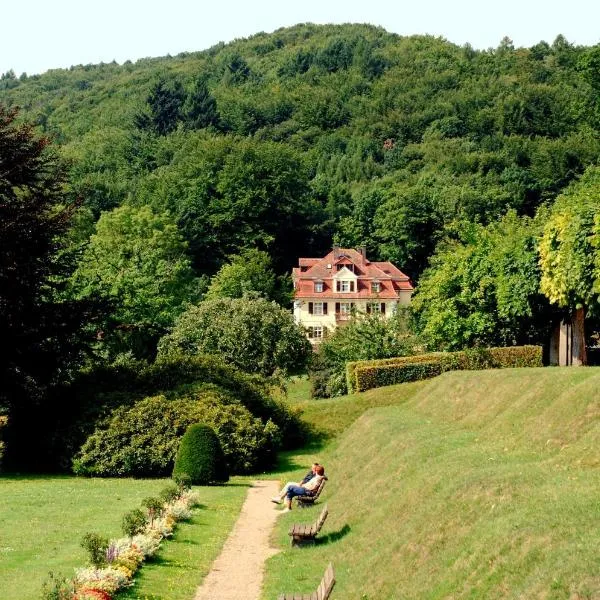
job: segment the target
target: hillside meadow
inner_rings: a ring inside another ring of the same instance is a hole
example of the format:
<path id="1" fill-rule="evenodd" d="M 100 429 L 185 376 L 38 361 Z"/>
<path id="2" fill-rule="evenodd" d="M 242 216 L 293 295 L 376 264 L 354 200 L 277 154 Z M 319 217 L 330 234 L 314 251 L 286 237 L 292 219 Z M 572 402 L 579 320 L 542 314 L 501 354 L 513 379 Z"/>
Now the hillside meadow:
<path id="1" fill-rule="evenodd" d="M 461 598 L 504 598 L 591 599 L 600 597 L 600 579 L 598 573 L 600 456 L 598 445 L 600 422 L 600 369 L 565 369 L 561 368 L 448 373 L 436 379 L 402 404 L 368 410 L 345 433 L 325 448 L 321 456 L 331 480 L 323 497 L 331 512 L 316 547 L 290 550 L 287 529 L 292 522 L 310 522 L 316 518 L 316 509 L 293 512 L 280 518 L 276 541 L 285 550 L 267 563 L 267 580 L 262 599 L 273 598 L 281 591 L 305 593 L 315 589 L 328 562 L 334 562 L 338 579 L 332 598 L 358 598 L 366 600 Z M 373 391 L 389 394 L 394 388 Z"/>

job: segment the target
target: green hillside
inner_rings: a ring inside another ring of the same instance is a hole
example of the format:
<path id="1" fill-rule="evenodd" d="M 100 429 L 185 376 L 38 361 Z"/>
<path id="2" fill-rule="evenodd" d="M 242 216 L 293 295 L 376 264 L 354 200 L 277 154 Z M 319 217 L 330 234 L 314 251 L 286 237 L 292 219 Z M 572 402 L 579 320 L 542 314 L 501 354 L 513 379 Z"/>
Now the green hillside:
<path id="1" fill-rule="evenodd" d="M 289 549 L 269 560 L 264 598 L 273 598 L 281 591 L 307 592 L 315 588 L 328 561 L 335 563 L 338 579 L 332 598 L 358 598 L 366 600 L 457 598 L 510 598 L 579 599 L 600 597 L 600 578 L 598 574 L 600 457 L 600 369 L 561 369 L 555 368 L 480 372 L 454 372 L 439 377 L 401 405 L 368 410 L 322 457 L 331 480 L 324 496 L 331 510 L 319 545 L 301 550 Z M 294 511 L 280 520 L 278 543 L 288 546 L 287 529 L 291 522 L 307 522 L 314 518 L 317 510 Z"/>
<path id="2" fill-rule="evenodd" d="M 81 198 L 94 217 L 125 202 L 171 212 L 188 242 L 196 271 L 213 275 L 228 254 L 256 245 L 271 252 L 281 273 L 289 269 L 298 257 L 329 249 L 333 236 L 342 245 L 367 245 L 371 259 L 395 260 L 413 277 L 419 276 L 438 241 L 456 230 L 456 221 L 492 222 L 511 209 L 530 216 L 543 201 L 553 198 L 599 157 L 595 48 L 574 46 L 561 36 L 530 48 L 516 48 L 506 39 L 495 48 L 481 51 L 429 36 L 403 37 L 366 24 L 325 25 L 301 24 L 200 51 L 118 64 L 78 65 L 33 76 L 6 74 L 0 80 L 0 103 L 21 107 L 23 118 L 34 122 L 58 144 L 71 165 L 71 199 Z"/>

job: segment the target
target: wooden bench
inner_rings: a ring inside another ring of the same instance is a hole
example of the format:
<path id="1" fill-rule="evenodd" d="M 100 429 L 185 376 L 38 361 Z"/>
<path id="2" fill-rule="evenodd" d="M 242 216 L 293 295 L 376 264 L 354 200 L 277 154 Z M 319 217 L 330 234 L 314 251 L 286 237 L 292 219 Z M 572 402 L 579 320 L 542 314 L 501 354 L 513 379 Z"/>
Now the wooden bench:
<path id="1" fill-rule="evenodd" d="M 321 482 L 319 486 L 313 494 L 309 494 L 301 496 L 296 496 L 297 503 L 299 508 L 303 508 L 309 505 L 313 505 L 316 501 L 320 495 L 324 487 L 328 477 L 324 477 Z"/>
<path id="2" fill-rule="evenodd" d="M 292 546 L 301 544 L 302 543 L 315 543 L 315 537 L 320 531 L 328 515 L 328 508 L 327 504 L 323 509 L 318 519 L 311 525 L 296 524 L 292 525 L 288 533 L 291 538 L 291 542 Z"/>
<path id="3" fill-rule="evenodd" d="M 335 584 L 335 577 L 332 564 L 330 563 L 326 570 L 322 580 L 318 587 L 316 592 L 309 594 L 283 594 L 279 596 L 278 600 L 327 600 Z"/>

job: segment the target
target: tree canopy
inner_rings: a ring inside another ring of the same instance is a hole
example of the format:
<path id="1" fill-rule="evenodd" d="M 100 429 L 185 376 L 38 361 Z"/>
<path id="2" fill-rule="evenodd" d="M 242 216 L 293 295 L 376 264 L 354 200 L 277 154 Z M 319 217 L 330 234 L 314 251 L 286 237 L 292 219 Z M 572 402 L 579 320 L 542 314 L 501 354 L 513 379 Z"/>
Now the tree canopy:
<path id="1" fill-rule="evenodd" d="M 300 372 L 304 369 L 311 352 L 311 347 L 302 329 L 294 323 L 291 312 L 266 299 L 244 299 L 221 298 L 202 302 L 197 306 L 192 306 L 178 318 L 171 332 L 160 340 L 158 357 L 181 353 L 189 355 L 204 354 L 215 354 L 221 356 L 229 363 L 246 372 L 270 376 L 276 373 L 285 375 Z"/>
<path id="2" fill-rule="evenodd" d="M 183 302 L 194 299 L 194 278 L 186 252 L 186 245 L 176 226 L 167 215 L 154 213 L 150 207 L 137 208 L 125 205 L 110 212 L 103 213 L 96 225 L 96 229 L 83 253 L 71 282 L 73 296 L 77 298 L 102 298 L 114 306 L 111 316 L 112 325 L 124 331 L 147 335 L 161 335 L 183 309 Z"/>
<path id="3" fill-rule="evenodd" d="M 47 139 L 36 135 L 31 126 L 17 123 L 17 111 L 0 106 L 0 337 L 2 341 L 0 353 L 0 411 L 8 413 L 7 455 L 6 462 L 12 466 L 29 464 L 36 460 L 36 433 L 43 422 L 47 388 L 76 366 L 81 346 L 79 334 L 81 325 L 89 316 L 85 305 L 60 300 L 59 281 L 68 274 L 70 265 L 60 253 L 61 237 L 68 229 L 72 211 L 64 202 L 63 191 L 65 175 L 57 156 L 50 150 Z"/>

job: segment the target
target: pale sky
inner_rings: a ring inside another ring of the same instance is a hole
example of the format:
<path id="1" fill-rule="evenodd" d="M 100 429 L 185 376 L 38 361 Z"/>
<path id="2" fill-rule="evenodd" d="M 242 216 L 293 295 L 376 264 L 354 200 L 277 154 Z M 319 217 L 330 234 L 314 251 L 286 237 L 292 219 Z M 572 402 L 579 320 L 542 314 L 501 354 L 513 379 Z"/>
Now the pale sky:
<path id="1" fill-rule="evenodd" d="M 303 22 L 324 23 L 370 23 L 400 35 L 431 34 L 461 45 L 468 42 L 477 49 L 496 47 L 504 36 L 510 37 L 516 46 L 530 46 L 543 39 L 551 43 L 560 32 L 573 44 L 594 45 L 600 42 L 600 0 L 509 0 L 491 2 L 484 0 L 249 0 L 58 0 L 0 0 L 0 73 L 13 69 L 18 77 L 23 71 L 30 75 L 54 68 L 67 68 L 71 65 L 128 60 L 203 50 L 215 44 Z"/>

